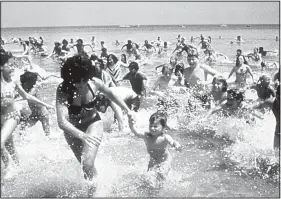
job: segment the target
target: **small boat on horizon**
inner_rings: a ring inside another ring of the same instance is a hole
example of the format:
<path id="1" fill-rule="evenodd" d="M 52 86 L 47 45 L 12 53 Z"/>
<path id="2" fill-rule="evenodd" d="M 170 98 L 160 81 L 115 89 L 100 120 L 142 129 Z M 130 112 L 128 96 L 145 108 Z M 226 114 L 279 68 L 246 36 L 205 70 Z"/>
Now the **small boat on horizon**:
<path id="1" fill-rule="evenodd" d="M 246 27 L 251 27 L 251 25 L 247 25 Z"/>
<path id="2" fill-rule="evenodd" d="M 120 25 L 119 28 L 129 28 L 131 26 L 127 25 Z"/>
<path id="3" fill-rule="evenodd" d="M 187 26 L 183 25 L 180 25 L 180 27 L 185 28 Z"/>
<path id="4" fill-rule="evenodd" d="M 226 24 L 222 24 L 221 27 L 227 27 L 227 25 Z"/>
<path id="5" fill-rule="evenodd" d="M 140 25 L 132 25 L 132 27 L 134 27 L 138 28 Z"/>

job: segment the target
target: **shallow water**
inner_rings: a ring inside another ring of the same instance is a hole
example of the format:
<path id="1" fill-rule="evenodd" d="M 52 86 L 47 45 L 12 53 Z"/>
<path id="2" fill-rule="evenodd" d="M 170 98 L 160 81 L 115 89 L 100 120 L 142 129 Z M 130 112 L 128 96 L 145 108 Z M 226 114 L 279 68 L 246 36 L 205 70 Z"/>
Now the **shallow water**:
<path id="1" fill-rule="evenodd" d="M 212 117 L 209 121 L 200 122 L 200 118 L 205 114 L 205 110 L 199 108 L 194 112 L 187 112 L 184 107 L 188 104 L 187 96 L 183 93 L 177 93 L 173 95 L 179 100 L 180 108 L 169 112 L 168 125 L 178 130 L 173 130 L 169 133 L 185 147 L 182 152 L 171 151 L 174 160 L 168 178 L 162 188 L 156 188 L 149 185 L 149 176 L 146 171 L 149 159 L 143 141 L 135 138 L 128 128 L 123 132 L 117 132 L 117 125 L 112 123 L 112 112 L 102 115 L 106 131 L 96 159 L 96 164 L 98 171 L 98 187 L 96 196 L 103 197 L 242 197 L 279 197 L 279 160 L 275 160 L 272 147 L 275 119 L 272 113 L 268 112 L 264 114 L 264 119 L 248 124 L 244 120 L 235 118 Z M 87 192 L 80 166 L 64 140 L 62 132 L 57 125 L 55 112 L 51 112 L 51 139 L 45 138 L 40 122 L 25 131 L 17 129 L 14 135 L 21 162 L 21 166 L 1 185 L 1 197 L 87 197 Z M 260 26 L 254 25 L 249 28 L 234 25 L 226 28 L 218 26 L 187 26 L 187 28 L 152 26 L 130 29 L 121 29 L 114 27 L 55 28 L 3 29 L 2 37 L 9 37 L 20 36 L 24 38 L 31 36 L 43 36 L 50 52 L 54 41 L 60 41 L 64 38 L 76 38 L 80 37 L 90 40 L 92 35 L 97 36 L 98 40 L 105 40 L 110 50 L 114 51 L 118 55 L 122 54 L 119 48 L 109 45 L 117 39 L 123 41 L 131 39 L 142 43 L 144 39 L 153 40 L 159 35 L 164 40 L 175 41 L 177 34 L 188 37 L 202 34 L 213 36 L 212 44 L 218 52 L 224 53 L 233 61 L 237 48 L 241 48 L 246 52 L 252 51 L 254 46 L 263 46 L 267 50 L 278 50 L 279 42 L 274 41 L 275 35 L 279 34 L 279 27 L 273 26 Z M 156 109 L 157 97 L 149 97 L 142 103 L 142 108 L 137 114 L 138 128 L 143 131 L 148 131 L 148 118 Z M 152 64 L 145 65 L 139 69 L 150 78 L 149 85 L 150 89 L 157 76 L 154 71 L 154 67 L 168 60 L 168 57 L 153 56 L 148 62 Z M 55 96 L 54 91 L 61 80 L 50 77 L 50 81 L 43 91 L 44 101 L 55 104 Z M 33 61 L 47 71 L 59 75 L 60 66 L 51 59 L 45 60 L 34 57 Z M 261 73 L 260 67 L 252 67 L 256 78 L 261 74 L 265 73 L 271 76 L 278 70 L 274 68 L 270 68 Z M 225 64 L 220 63 L 213 67 L 227 75 L 234 64 Z M 233 39 L 238 35 L 242 35 L 245 41 L 241 46 L 227 44 Z M 268 57 L 264 60 L 279 62 L 279 57 Z M 247 97 L 256 99 L 255 92 L 249 91 Z M 12 49 L 17 45 L 10 45 L 6 47 Z M 224 39 L 218 40 L 219 34 Z M 127 82 L 123 86 L 130 86 Z M 125 68 L 123 74 L 127 72 Z"/>

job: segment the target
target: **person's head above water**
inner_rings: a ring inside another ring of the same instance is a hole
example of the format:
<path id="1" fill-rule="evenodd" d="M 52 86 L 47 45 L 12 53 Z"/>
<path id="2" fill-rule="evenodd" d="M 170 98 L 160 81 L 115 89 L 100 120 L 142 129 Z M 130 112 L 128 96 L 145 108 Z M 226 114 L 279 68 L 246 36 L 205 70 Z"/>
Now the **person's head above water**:
<path id="1" fill-rule="evenodd" d="M 38 79 L 38 73 L 37 73 L 26 71 L 25 73 L 20 76 L 20 81 L 22 85 L 22 86 L 26 92 L 28 92 L 33 88 L 36 83 Z"/>
<path id="2" fill-rule="evenodd" d="M 77 39 L 76 43 L 77 41 L 77 44 L 83 44 L 83 40 L 81 39 Z"/>
<path id="3" fill-rule="evenodd" d="M 157 111 L 150 116 L 149 121 L 149 128 L 150 134 L 154 136 L 161 135 L 166 127 L 167 127 L 167 117 L 164 112 L 158 111 Z"/>
<path id="4" fill-rule="evenodd" d="M 226 92 L 227 90 L 228 85 L 226 79 L 222 76 L 215 76 L 213 79 L 212 83 L 213 87 L 213 90 L 216 91 L 221 90 L 222 92 Z"/>
<path id="5" fill-rule="evenodd" d="M 270 83 L 270 77 L 266 75 L 262 75 L 262 77 L 261 75 L 257 83 L 257 84 L 263 86 L 268 86 Z"/>
<path id="6" fill-rule="evenodd" d="M 68 41 L 65 39 L 63 39 L 62 44 L 67 45 L 68 45 Z"/>
<path id="7" fill-rule="evenodd" d="M 96 97 L 95 101 L 94 99 L 95 105 L 95 107 L 97 111 L 104 113 L 107 111 L 108 105 L 109 107 L 111 103 L 110 101 L 107 97 L 102 94 L 98 94 Z"/>
<path id="8" fill-rule="evenodd" d="M 245 98 L 244 94 L 245 95 L 243 91 L 241 91 L 238 89 L 230 89 L 228 90 L 227 91 L 227 103 L 229 104 L 233 104 L 236 100 L 237 104 L 237 105 L 241 104 L 241 103 L 244 99 Z"/>
<path id="9" fill-rule="evenodd" d="M 107 63 L 108 65 L 112 64 L 116 64 L 118 62 L 118 58 L 113 54 L 109 54 L 107 57 Z"/>
<path id="10" fill-rule="evenodd" d="M 9 79 L 11 79 L 12 76 L 15 68 L 17 66 L 15 58 L 12 54 L 13 53 L 9 52 L 1 51 L 0 54 L 0 60 L 1 72 L 4 78 Z"/>
<path id="11" fill-rule="evenodd" d="M 139 69 L 138 63 L 136 62 L 131 62 L 129 65 L 129 69 L 131 73 L 136 73 Z"/>
<path id="12" fill-rule="evenodd" d="M 242 50 L 241 49 L 237 49 L 236 53 L 237 51 L 237 56 L 240 56 L 242 54 Z"/>

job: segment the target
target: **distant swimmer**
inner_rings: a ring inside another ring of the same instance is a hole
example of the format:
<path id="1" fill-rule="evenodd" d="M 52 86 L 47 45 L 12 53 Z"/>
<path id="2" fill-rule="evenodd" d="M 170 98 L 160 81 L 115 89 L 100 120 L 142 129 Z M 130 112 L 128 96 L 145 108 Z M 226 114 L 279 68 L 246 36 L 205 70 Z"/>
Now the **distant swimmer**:
<path id="1" fill-rule="evenodd" d="M 100 42 L 101 48 L 101 49 L 106 48 L 107 50 L 107 46 L 106 46 L 104 41 L 102 41 Z"/>
<path id="2" fill-rule="evenodd" d="M 278 56 L 278 52 L 276 51 L 265 51 L 263 47 L 259 47 L 259 51 L 258 52 L 263 56 Z"/>
<path id="3" fill-rule="evenodd" d="M 118 46 L 120 45 L 120 43 L 117 39 L 113 44 L 113 45 Z"/>
<path id="4" fill-rule="evenodd" d="M 259 51 L 258 48 L 254 48 L 253 53 L 251 53 L 247 55 L 246 55 L 249 59 L 250 60 L 251 60 L 254 65 L 260 65 L 261 61 L 262 63 L 262 58 L 260 53 L 257 51 Z"/>
<path id="5" fill-rule="evenodd" d="M 76 49 L 78 54 L 87 54 L 84 49 L 84 47 L 88 46 L 92 49 L 93 53 L 94 51 L 93 47 L 89 44 L 83 44 L 83 40 L 82 39 L 78 39 L 76 44 L 75 44 L 69 47 L 72 48 L 76 47 Z"/>
<path id="6" fill-rule="evenodd" d="M 164 45 L 162 48 L 161 45 L 158 49 L 158 53 L 159 55 L 163 54 L 166 55 L 168 50 L 168 45 L 166 41 L 165 40 Z"/>
<path id="7" fill-rule="evenodd" d="M 126 51 L 130 56 L 133 52 L 133 44 L 134 44 L 130 39 L 129 41 L 128 39 L 127 44 L 123 45 L 121 49 L 122 51 L 124 47 L 126 47 Z M 137 49 L 140 47 L 136 44 L 135 44 Z"/>
<path id="8" fill-rule="evenodd" d="M 239 42 L 244 42 L 242 38 L 242 36 L 237 36 L 236 38 L 236 42 L 241 43 Z"/>
<path id="9" fill-rule="evenodd" d="M 92 46 L 95 51 L 98 45 L 98 41 L 97 41 L 95 36 L 92 36 L 91 43 Z"/>
<path id="10" fill-rule="evenodd" d="M 143 46 L 143 50 L 147 51 L 148 52 L 153 52 L 153 48 L 156 52 L 156 49 L 153 45 L 149 44 L 148 40 L 145 40 L 145 42 Z"/>

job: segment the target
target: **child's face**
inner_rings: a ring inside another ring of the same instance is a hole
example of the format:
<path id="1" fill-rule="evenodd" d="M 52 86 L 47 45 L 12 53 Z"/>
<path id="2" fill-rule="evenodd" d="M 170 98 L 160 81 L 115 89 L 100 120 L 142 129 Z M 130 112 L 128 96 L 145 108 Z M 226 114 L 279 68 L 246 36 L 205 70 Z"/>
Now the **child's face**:
<path id="1" fill-rule="evenodd" d="M 222 82 L 216 80 L 213 84 L 213 91 L 218 91 L 216 92 L 221 91 L 222 91 L 223 87 L 224 87 Z"/>
<path id="2" fill-rule="evenodd" d="M 131 74 L 135 74 L 137 72 L 136 69 L 132 68 L 129 68 Z"/>
<path id="3" fill-rule="evenodd" d="M 15 69 L 16 65 L 15 59 L 14 58 L 10 58 L 7 63 L 4 64 L 2 68 L 2 71 L 5 76 L 11 76 Z"/>
<path id="4" fill-rule="evenodd" d="M 155 121 L 155 122 L 149 125 L 149 130 L 152 135 L 155 136 L 161 135 L 164 129 L 164 128 L 159 121 Z"/>

